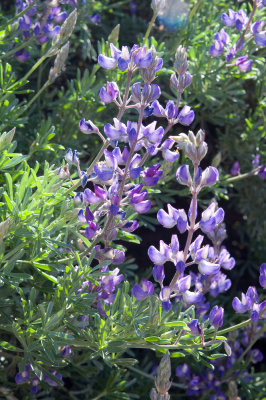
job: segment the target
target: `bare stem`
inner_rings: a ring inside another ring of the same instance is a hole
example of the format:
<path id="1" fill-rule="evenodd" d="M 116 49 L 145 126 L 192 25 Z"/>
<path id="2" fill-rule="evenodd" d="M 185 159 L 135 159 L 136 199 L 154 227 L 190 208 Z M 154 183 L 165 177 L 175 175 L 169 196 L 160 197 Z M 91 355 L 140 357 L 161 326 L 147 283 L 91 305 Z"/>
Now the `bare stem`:
<path id="1" fill-rule="evenodd" d="M 119 111 L 117 119 L 120 121 L 124 113 L 126 108 L 126 104 L 128 99 L 128 97 L 130 86 L 131 81 L 132 77 L 133 71 L 128 71 L 128 74 L 126 87 L 124 95 L 122 104 Z"/>

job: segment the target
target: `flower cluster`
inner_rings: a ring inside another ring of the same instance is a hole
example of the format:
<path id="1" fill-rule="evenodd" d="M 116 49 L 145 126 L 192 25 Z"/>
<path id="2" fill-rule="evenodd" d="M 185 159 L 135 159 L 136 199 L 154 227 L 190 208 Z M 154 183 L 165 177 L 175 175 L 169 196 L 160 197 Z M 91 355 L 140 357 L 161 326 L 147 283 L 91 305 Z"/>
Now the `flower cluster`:
<path id="1" fill-rule="evenodd" d="M 66 154 L 67 165 L 59 170 L 59 177 L 63 179 L 70 176 L 69 167 L 73 165 L 77 167 L 83 188 L 91 181 L 91 188 L 86 188 L 83 193 L 77 193 L 74 199 L 75 205 L 85 205 L 85 213 L 82 208 L 78 213 L 79 221 L 86 226 L 84 234 L 89 240 L 99 237 L 107 244 L 116 237 L 117 229 L 133 232 L 138 226 L 137 221 L 128 219 L 125 209 L 129 206 L 139 213 L 146 213 L 151 207 L 151 201 L 147 199 L 148 191 L 145 187 L 155 186 L 164 173 L 159 162 L 145 168 L 144 163 L 149 156 L 155 156 L 160 151 L 164 160 L 173 162 L 178 159 L 179 154 L 171 150 L 175 141 L 169 138 L 162 140 L 170 127 L 179 122 L 187 125 L 192 122 L 194 115 L 193 111 L 186 112 L 185 107 L 178 114 L 178 105 L 168 103 L 164 111 L 169 123 L 166 129 L 161 126 L 157 127 L 156 121 L 146 125 L 142 124 L 146 115 L 163 113 L 164 108 L 156 101 L 160 95 L 160 89 L 158 85 L 151 83 L 155 78 L 156 72 L 162 67 L 162 59 L 158 58 L 154 46 L 148 51 L 145 46 L 141 47 L 134 45 L 130 52 L 126 46 L 120 50 L 111 44 L 111 58 L 101 54 L 98 58 L 100 65 L 108 69 L 117 67 L 123 71 L 128 69 L 128 81 L 127 90 L 122 99 L 117 84 L 113 82 L 107 82 L 107 86 L 100 89 L 100 99 L 106 104 L 113 102 L 119 106 L 118 118 L 114 118 L 113 124 L 107 123 L 104 127 L 104 137 L 92 121 L 81 120 L 79 126 L 81 131 L 86 134 L 95 132 L 107 143 L 113 146 L 113 150 L 104 149 L 103 154 L 105 160 L 96 162 L 90 173 L 80 170 L 77 152 L 69 149 Z M 139 114 L 139 121 L 123 123 L 121 117 L 127 108 L 135 108 Z M 138 67 L 145 82 L 143 87 L 140 81 L 133 84 L 130 92 L 130 86 L 131 74 Z M 192 78 L 186 71 L 187 63 L 184 72 L 187 83 L 182 87 L 181 94 Z M 103 220 L 105 215 L 107 230 L 98 222 Z M 89 207 L 97 206 L 97 210 L 92 212 Z M 123 150 L 118 146 L 119 142 L 123 144 Z"/>
<path id="2" fill-rule="evenodd" d="M 235 28 L 240 35 L 237 41 L 233 45 L 230 41 L 230 37 L 226 31 L 223 28 L 214 35 L 214 43 L 210 46 L 209 50 L 211 57 L 217 57 L 225 53 L 226 62 L 229 63 L 235 58 L 236 54 L 243 50 L 245 40 L 251 37 L 253 37 L 257 46 L 264 47 L 266 46 L 266 32 L 264 29 L 264 21 L 260 20 L 253 23 L 252 22 L 256 9 L 265 5 L 259 1 L 255 0 L 253 3 L 253 9 L 249 18 L 241 8 L 238 12 L 236 12 L 229 8 L 228 14 L 224 13 L 222 14 L 221 19 L 225 26 L 231 28 Z M 246 72 L 250 70 L 252 66 L 252 60 L 248 59 L 248 54 L 235 59 L 234 63 L 228 64 L 228 66 L 237 66 L 240 71 Z"/>
<path id="3" fill-rule="evenodd" d="M 36 5 L 32 6 L 24 15 L 19 18 L 18 23 L 18 31 L 21 35 L 24 41 L 27 41 L 31 39 L 42 45 L 60 33 L 60 25 L 67 19 L 67 12 L 62 10 L 61 6 L 52 6 L 45 4 L 40 11 Z M 29 52 L 22 48 L 13 55 L 21 62 L 24 62 L 28 60 L 30 56 Z M 16 8 L 17 14 L 32 4 L 32 0 L 28 0 L 24 1 L 20 0 L 16 0 Z M 70 5 L 77 6 L 76 0 L 61 0 L 60 3 L 64 3 Z M 57 0 L 54 4 L 58 4 Z"/>
<path id="4" fill-rule="evenodd" d="M 154 280 L 159 283 L 161 288 L 159 296 L 162 302 L 162 306 L 165 311 L 170 310 L 174 301 L 182 301 L 185 309 L 193 303 L 196 307 L 196 317 L 204 316 L 206 320 L 206 314 L 209 308 L 209 304 L 204 296 L 209 292 L 212 297 L 216 297 L 230 288 L 231 282 L 221 270 L 231 270 L 236 263 L 222 243 L 226 235 L 225 229 L 223 224 L 224 212 L 222 208 L 218 208 L 216 203 L 212 202 L 207 209 L 202 212 L 197 221 L 198 210 L 197 197 L 203 187 L 214 185 L 218 179 L 218 170 L 212 166 L 202 170 L 199 164 L 207 152 L 207 145 L 204 140 L 205 134 L 201 129 L 195 136 L 190 130 L 188 135 L 183 133 L 171 139 L 178 143 L 178 147 L 183 150 L 186 155 L 192 162 L 194 171 L 192 176 L 188 164 L 182 166 L 177 169 L 176 176 L 179 183 L 188 186 L 192 194 L 192 201 L 188 213 L 183 209 L 176 209 L 171 204 L 167 204 L 168 211 L 160 209 L 157 214 L 158 222 L 167 229 L 175 228 L 178 234 L 188 233 L 184 250 L 180 249 L 178 235 L 174 233 L 171 238 L 171 243 L 167 244 L 161 239 L 159 249 L 151 245 L 148 251 L 149 257 L 154 264 L 153 273 Z M 136 299 L 141 300 L 146 297 L 152 295 L 154 291 L 152 282 L 144 281 L 142 288 L 137 284 L 133 288 L 132 292 Z M 223 324 L 223 311 L 222 307 L 215 306 L 211 311 L 208 318 L 216 330 Z M 164 284 L 165 274 L 165 264 L 170 262 L 174 265 L 176 271 L 169 286 Z M 198 319 L 189 322 L 189 328 L 193 334 L 202 334 Z M 193 239 L 193 234 L 200 229 L 203 234 L 199 234 Z M 212 243 L 203 245 L 204 236 Z M 197 266 L 197 272 L 194 268 L 187 271 L 193 265 Z"/>
<path id="5" fill-rule="evenodd" d="M 115 268 L 112 272 L 109 272 L 109 268 L 107 266 L 103 266 L 100 271 L 103 275 L 99 279 L 98 283 L 93 283 L 88 280 L 83 282 L 81 287 L 76 294 L 78 295 L 86 293 L 96 293 L 97 295 L 95 300 L 99 312 L 103 317 L 107 317 L 101 302 L 102 300 L 106 305 L 113 303 L 116 295 L 115 293 L 115 289 L 118 284 L 120 284 L 123 279 L 123 275 L 118 273 L 120 272 L 119 268 Z M 96 256 L 99 260 L 101 256 L 99 247 L 96 252 Z M 117 254 L 117 258 L 112 258 L 114 264 L 118 260 L 119 254 Z M 113 253 L 112 252 L 112 249 L 109 249 L 109 253 Z M 120 252 L 117 249 L 116 252 Z M 83 322 L 85 317 L 83 316 Z M 109 254 L 110 258 L 111 254 Z M 121 262 L 121 260 L 118 261 Z"/>
<path id="6" fill-rule="evenodd" d="M 182 93 L 191 82 L 192 78 L 187 71 L 188 66 L 185 49 L 179 46 L 176 57 L 176 70 L 179 76 L 173 75 L 171 79 L 177 89 L 177 102 L 169 101 L 164 109 L 157 100 L 160 95 L 160 87 L 152 82 L 156 77 L 156 73 L 163 65 L 162 59 L 158 57 L 155 48 L 148 49 L 144 46 L 134 45 L 130 51 L 126 46 L 120 50 L 111 44 L 111 57 L 99 54 L 98 61 L 101 66 L 108 69 L 117 67 L 122 71 L 127 71 L 128 75 L 125 94 L 121 95 L 118 85 L 114 82 L 107 82 L 106 87 L 102 87 L 99 94 L 101 101 L 106 104 L 113 102 L 119 107 L 118 116 L 110 123 L 105 124 L 102 134 L 92 121 L 80 120 L 79 127 L 82 133 L 86 134 L 97 133 L 103 142 L 102 156 L 85 171 L 81 170 L 79 157 L 76 150 L 68 149 L 65 156 L 66 165 L 59 169 L 58 174 L 60 179 L 70 178 L 70 171 L 73 166 L 77 171 L 84 191 L 75 193 L 74 204 L 79 207 L 78 218 L 80 225 L 80 232 L 87 240 L 92 241 L 91 248 L 95 250 L 95 258 L 101 262 L 110 261 L 116 265 L 123 262 L 125 255 L 123 251 L 112 247 L 111 242 L 117 238 L 118 231 L 133 232 L 138 228 L 138 221 L 131 218 L 132 212 L 145 213 L 151 208 L 151 202 L 148 198 L 148 188 L 156 185 L 163 175 L 161 164 L 157 162 L 145 167 L 146 160 L 160 153 L 166 162 L 175 162 L 179 156 L 178 152 L 172 150 L 175 140 L 165 137 L 170 128 L 177 124 L 189 125 L 194 120 L 194 113 L 188 106 L 184 106 L 179 113 L 179 105 Z M 102 305 L 112 303 L 115 296 L 115 287 L 123 280 L 123 275 L 118 275 L 118 268 L 108 274 L 108 267 L 102 267 L 103 276 L 96 286 L 86 280 L 77 294 L 84 291 L 97 293 L 96 303 L 101 315 L 106 316 Z M 143 279 L 142 286 L 136 285 L 133 290 L 139 298 L 152 294 L 153 284 Z M 155 121 L 147 125 L 144 121 L 145 117 L 152 115 L 167 118 L 168 124 L 165 129 Z M 127 109 L 135 109 L 139 115 L 138 122 L 130 121 L 122 122 L 122 117 Z M 145 83 L 135 82 L 130 89 L 132 75 L 137 68 Z M 182 230 L 186 229 L 186 223 Z"/>
<path id="7" fill-rule="evenodd" d="M 253 168 L 251 172 L 252 173 L 256 174 L 259 178 L 263 180 L 266 179 L 266 165 L 261 165 L 260 162 L 260 154 L 256 154 L 252 161 L 252 168 Z M 236 176 L 240 174 L 240 171 L 241 167 L 239 161 L 237 161 L 239 160 L 235 161 L 230 171 L 231 175 Z"/>
<path id="8" fill-rule="evenodd" d="M 32 368 L 30 364 L 26 364 L 24 371 L 20 373 L 20 372 L 16 374 L 15 379 L 16 384 L 20 385 L 21 384 L 27 383 L 31 383 L 32 387 L 31 388 L 32 393 L 35 394 L 38 392 L 39 388 L 40 381 L 37 376 L 37 375 L 33 373 Z M 58 383 L 51 378 L 46 375 L 44 375 L 42 380 L 48 384 L 50 386 L 54 387 L 58 386 Z M 62 380 L 62 375 L 60 374 L 55 371 L 51 371 L 51 375 L 54 375 L 57 379 Z"/>
<path id="9" fill-rule="evenodd" d="M 245 356 L 245 365 L 244 370 L 240 371 L 239 365 L 235 367 L 245 354 L 244 351 L 255 337 L 263 336 L 263 332 L 260 332 L 261 328 L 257 326 L 252 326 L 251 328 L 247 328 L 241 332 L 240 337 L 232 332 L 229 336 L 228 344 L 230 347 L 231 354 L 224 358 L 218 358 L 209 361 L 212 366 L 212 369 L 203 369 L 193 371 L 186 363 L 178 365 L 175 372 L 179 382 L 185 385 L 186 389 L 186 396 L 199 397 L 207 392 L 210 399 L 217 399 L 226 400 L 230 398 L 240 398 L 237 396 L 231 397 L 233 389 L 237 393 L 238 389 L 236 383 L 237 378 L 241 377 L 243 380 L 247 382 L 253 379 L 251 375 L 249 375 L 248 364 L 255 364 L 263 360 L 263 355 L 259 349 L 250 349 Z"/>
<path id="10" fill-rule="evenodd" d="M 232 305 L 234 309 L 238 313 L 243 313 L 250 310 L 250 317 L 253 322 L 257 322 L 261 318 L 266 318 L 266 300 L 265 300 L 259 304 L 259 296 L 257 292 L 256 287 L 249 287 L 246 294 L 242 293 L 241 300 L 236 296 L 233 300 Z M 260 266 L 260 275 L 259 279 L 260 285 L 264 288 L 266 288 L 266 265 L 265 263 Z"/>

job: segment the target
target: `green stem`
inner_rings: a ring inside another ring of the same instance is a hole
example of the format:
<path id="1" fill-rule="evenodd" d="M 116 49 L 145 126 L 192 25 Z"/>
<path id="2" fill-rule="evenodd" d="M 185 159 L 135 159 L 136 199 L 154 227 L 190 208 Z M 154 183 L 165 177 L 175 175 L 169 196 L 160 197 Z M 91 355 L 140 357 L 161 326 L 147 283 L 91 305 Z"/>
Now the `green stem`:
<path id="1" fill-rule="evenodd" d="M 25 111 L 29 109 L 29 108 L 41 94 L 50 84 L 50 81 L 46 81 L 46 82 L 42 87 L 33 97 L 27 104 L 26 107 L 21 110 L 16 116 L 16 118 L 20 117 Z"/>
<path id="2" fill-rule="evenodd" d="M 232 331 L 237 330 L 245 326 L 250 324 L 251 322 L 252 324 L 252 320 L 250 319 L 247 320 L 242 322 L 236 325 L 234 325 L 232 326 L 217 332 L 219 336 Z M 212 334 L 211 332 L 206 335 L 208 336 L 212 335 Z"/>
<path id="3" fill-rule="evenodd" d="M 33 36 L 32 38 L 31 38 L 25 42 L 22 43 L 18 46 L 14 48 L 8 52 L 3 55 L 2 58 L 3 59 L 5 59 L 11 56 L 21 49 L 26 47 L 27 46 L 32 42 L 35 40 Z"/>
<path id="4" fill-rule="evenodd" d="M 92 399 L 93 400 L 97 400 L 103 397 L 107 394 L 106 391 L 103 391 L 103 392 L 99 394 L 99 395 Z"/>
<path id="5" fill-rule="evenodd" d="M 226 182 L 226 183 L 230 182 L 234 182 L 239 180 L 244 179 L 251 176 L 254 176 L 255 174 L 261 167 L 257 167 L 257 168 L 247 173 L 242 174 L 232 177 L 228 178 L 221 182 Z"/>
<path id="6" fill-rule="evenodd" d="M 153 16 L 149 24 L 143 40 L 143 43 L 145 43 L 149 36 L 154 23 L 157 17 L 157 14 L 154 12 Z"/>
<path id="7" fill-rule="evenodd" d="M 22 81 L 27 80 L 28 77 L 38 68 L 47 57 L 47 54 L 46 54 L 42 56 L 33 66 L 24 76 L 21 80 Z"/>
<path id="8" fill-rule="evenodd" d="M 45 55 L 41 57 L 25 75 L 23 78 L 16 82 L 11 86 L 8 88 L 8 92 L 1 98 L 1 102 L 3 102 L 11 93 L 12 95 L 12 91 L 11 91 L 13 88 L 15 86 L 20 82 L 26 81 L 29 76 L 38 68 L 47 57 L 47 55 Z"/>

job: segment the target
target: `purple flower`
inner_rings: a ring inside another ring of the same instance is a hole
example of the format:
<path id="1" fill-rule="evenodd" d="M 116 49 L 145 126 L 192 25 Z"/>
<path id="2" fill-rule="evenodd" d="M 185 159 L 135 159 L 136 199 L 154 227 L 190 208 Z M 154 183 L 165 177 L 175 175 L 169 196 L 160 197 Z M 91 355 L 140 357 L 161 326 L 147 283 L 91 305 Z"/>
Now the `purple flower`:
<path id="1" fill-rule="evenodd" d="M 91 204 L 98 204 L 98 203 L 103 201 L 106 200 L 107 196 L 107 194 L 104 189 L 101 188 L 95 184 L 94 185 L 94 193 L 89 189 L 88 188 L 84 190 L 84 201 Z"/>
<path id="2" fill-rule="evenodd" d="M 157 214 L 157 218 L 160 224 L 166 228 L 171 228 L 176 225 L 181 233 L 185 232 L 187 224 L 187 217 L 185 212 L 183 209 L 179 210 L 178 210 L 171 206 L 171 204 L 167 204 L 168 210 L 168 214 L 162 209 L 159 210 Z"/>
<path id="3" fill-rule="evenodd" d="M 95 24 L 99 24 L 101 21 L 101 15 L 97 13 L 92 13 L 94 14 L 88 15 L 88 16 L 91 22 Z"/>
<path id="4" fill-rule="evenodd" d="M 67 345 L 66 347 L 65 345 L 61 352 L 61 355 L 64 357 L 66 357 L 72 354 L 72 350 L 70 346 Z"/>
<path id="5" fill-rule="evenodd" d="M 105 103 L 106 104 L 113 102 L 117 97 L 119 93 L 119 89 L 116 83 L 114 82 L 107 82 L 106 89 L 104 88 L 106 87 L 102 87 L 99 94 L 101 101 Z"/>
<path id="6" fill-rule="evenodd" d="M 266 31 L 262 31 L 256 34 L 255 35 L 255 41 L 258 46 L 265 47 L 266 45 Z"/>
<path id="7" fill-rule="evenodd" d="M 240 165 L 239 161 L 235 161 L 230 171 L 231 175 L 238 175 L 240 172 Z"/>
<path id="8" fill-rule="evenodd" d="M 132 15 L 135 15 L 136 14 L 137 6 L 137 5 L 135 1 L 130 1 L 129 4 L 129 8 Z"/>
<path id="9" fill-rule="evenodd" d="M 183 301 L 184 299 L 185 303 L 192 304 L 200 303 L 201 302 L 203 298 L 203 294 L 200 292 L 192 292 L 188 290 L 183 294 Z"/>
<path id="10" fill-rule="evenodd" d="M 53 380 L 49 377 L 45 375 L 44 374 L 43 380 L 49 384 L 49 385 L 53 387 L 57 387 L 58 385 L 58 383 L 57 382 Z M 62 375 L 56 372 L 57 371 L 52 371 L 51 374 L 55 376 L 58 379 L 62 381 Z"/>
<path id="11" fill-rule="evenodd" d="M 252 363 L 257 363 L 262 361 L 264 357 L 263 356 L 262 352 L 261 351 L 257 349 L 253 349 L 252 351 L 251 349 L 251 353 Z"/>
<path id="12" fill-rule="evenodd" d="M 216 297 L 221 293 L 223 293 L 228 290 L 231 286 L 231 280 L 226 278 L 228 277 L 227 276 L 219 271 L 212 279 L 212 280 L 209 291 L 211 295 L 211 296 Z"/>
<path id="13" fill-rule="evenodd" d="M 138 227 L 139 225 L 137 221 L 135 220 L 131 221 L 126 221 L 120 225 L 120 227 L 121 229 L 126 231 L 127 232 L 131 232 L 135 231 Z"/>
<path id="14" fill-rule="evenodd" d="M 201 330 L 197 319 L 195 319 L 191 320 L 188 324 L 187 322 L 188 329 L 189 328 L 191 333 L 194 335 L 201 335 Z"/>
<path id="15" fill-rule="evenodd" d="M 235 26 L 236 21 L 237 13 L 231 9 L 229 9 L 228 14 L 228 15 L 225 13 L 222 14 L 221 19 L 224 24 L 225 25 L 230 27 Z"/>
<path id="16" fill-rule="evenodd" d="M 224 310 L 222 307 L 218 307 L 217 305 L 215 306 L 214 306 L 210 312 L 209 316 L 209 320 L 211 324 L 212 325 L 217 329 L 223 325 Z"/>
<path id="17" fill-rule="evenodd" d="M 18 384 L 22 384 L 28 381 L 30 378 L 31 365 L 29 364 L 27 364 L 24 371 L 20 373 L 17 373 L 15 377 L 15 382 Z"/>
<path id="18" fill-rule="evenodd" d="M 246 13 L 241 9 L 240 9 L 236 16 L 236 23 L 235 25 L 237 30 L 240 31 L 244 28 L 248 20 Z"/>
<path id="19" fill-rule="evenodd" d="M 147 168 L 146 168 L 143 173 L 144 177 L 143 179 L 146 186 L 155 186 L 160 178 L 161 178 L 163 174 L 163 170 L 159 170 L 157 169 L 161 166 L 160 165 L 159 163 Z"/>
<path id="20" fill-rule="evenodd" d="M 190 254 L 193 259 L 195 259 L 195 256 L 197 252 L 201 247 L 202 242 L 204 238 L 202 235 L 201 235 L 197 236 L 197 237 L 194 242 L 193 241 L 189 248 Z"/>
<path id="21" fill-rule="evenodd" d="M 181 124 L 186 126 L 190 125 L 193 121 L 195 116 L 194 111 L 187 105 L 183 107 L 178 116 L 178 119 Z"/>
<path id="22" fill-rule="evenodd" d="M 204 275 L 215 275 L 220 269 L 220 265 L 216 263 L 202 259 L 199 264 L 198 267 L 200 273 Z"/>
<path id="23" fill-rule="evenodd" d="M 165 244 L 161 239 L 160 241 L 160 250 L 157 250 L 154 246 L 150 246 L 148 250 L 148 255 L 152 262 L 157 265 L 163 265 L 166 261 L 170 260 L 171 252 L 171 248 Z"/>
<path id="24" fill-rule="evenodd" d="M 178 279 L 177 284 L 178 289 L 180 293 L 184 293 L 188 290 L 190 289 L 191 285 L 191 276 L 189 275 L 182 277 Z"/>
<path id="25" fill-rule="evenodd" d="M 85 322 L 87 324 L 89 321 L 89 316 L 85 315 L 82 315 L 80 319 L 80 321 Z M 86 327 L 86 325 L 83 325 L 79 327 L 82 329 L 83 331 Z"/>
<path id="26" fill-rule="evenodd" d="M 258 175 L 262 180 L 266 179 L 266 165 L 263 165 L 258 171 Z"/>
<path id="27" fill-rule="evenodd" d="M 165 276 L 164 269 L 164 265 L 154 265 L 153 272 L 153 277 L 155 281 L 161 284 L 163 283 Z"/>
<path id="28" fill-rule="evenodd" d="M 135 297 L 136 300 L 142 300 L 153 294 L 154 290 L 154 288 L 153 283 L 143 278 L 142 281 L 142 286 L 138 285 L 140 284 L 135 284 L 132 289 L 132 293 L 133 297 Z"/>
<path id="29" fill-rule="evenodd" d="M 129 62 L 133 57 L 134 65 L 140 68 L 148 68 L 152 61 L 152 56 L 151 52 L 146 52 L 146 46 L 140 47 L 134 45 L 130 52 L 127 46 L 122 46 L 122 50 L 117 49 L 111 42 L 110 46 L 111 52 L 111 58 L 104 55 L 98 55 L 98 61 L 101 66 L 106 69 L 113 69 L 117 66 L 122 72 L 128 69 Z"/>
<path id="30" fill-rule="evenodd" d="M 173 146 L 175 142 L 172 139 L 168 138 L 161 144 L 160 150 L 162 151 L 162 155 L 165 160 L 168 161 L 172 162 L 176 161 L 179 157 L 179 152 L 177 151 L 172 151 L 170 150 Z"/>
<path id="31" fill-rule="evenodd" d="M 235 264 L 235 259 L 229 255 L 231 254 L 225 249 L 227 248 L 223 247 L 222 248 L 219 254 L 218 261 L 221 267 L 227 270 L 230 270 L 234 268 Z"/>
<path id="32" fill-rule="evenodd" d="M 182 165 L 182 166 L 178 168 L 176 173 L 176 177 L 179 183 L 187 186 L 191 186 L 192 184 L 192 180 L 189 169 L 189 165 Z"/>
<path id="33" fill-rule="evenodd" d="M 264 288 L 266 288 L 266 263 L 263 263 L 260 267 L 260 274 L 259 281 L 260 285 Z"/>
<path id="34" fill-rule="evenodd" d="M 113 126 L 109 123 L 107 123 L 104 127 L 104 132 L 106 136 L 113 140 L 118 140 L 122 135 L 126 133 L 127 129 L 125 124 L 119 121 L 118 119 L 114 118 L 114 126 Z"/>
<path id="35" fill-rule="evenodd" d="M 253 160 L 252 159 L 252 164 L 253 168 L 255 168 L 259 167 L 260 161 L 260 154 L 256 154 Z"/>
<path id="36" fill-rule="evenodd" d="M 29 59 L 30 55 L 30 53 L 24 49 L 21 49 L 14 54 L 14 55 L 17 59 L 18 61 L 23 62 L 27 61 Z"/>
<path id="37" fill-rule="evenodd" d="M 162 302 L 162 308 L 166 311 L 168 312 L 171 309 L 172 305 L 171 300 L 170 302 L 170 297 L 171 291 L 170 287 L 166 286 L 161 289 L 159 297 Z"/>
<path id="38" fill-rule="evenodd" d="M 233 300 L 232 305 L 234 310 L 238 313 L 242 313 L 252 308 L 252 302 L 250 298 L 243 293 L 240 301 L 239 298 L 235 297 Z"/>
<path id="39" fill-rule="evenodd" d="M 253 64 L 252 60 L 248 60 L 248 55 L 246 55 L 241 57 L 240 57 L 236 59 L 235 65 L 243 72 L 247 72 L 248 71 L 252 68 L 252 64 Z"/>
<path id="40" fill-rule="evenodd" d="M 140 212 L 138 213 L 143 213 L 147 212 L 150 208 L 151 207 L 151 203 L 150 200 L 146 200 L 148 194 L 147 190 L 143 190 L 142 192 L 138 193 L 133 193 L 129 196 L 131 197 L 130 203 L 135 211 Z"/>
<path id="41" fill-rule="evenodd" d="M 176 368 L 175 374 L 176 372 L 176 376 L 180 377 L 181 378 L 188 377 L 189 379 L 190 375 L 190 370 L 189 366 L 185 363 L 186 364 L 180 365 Z"/>
<path id="42" fill-rule="evenodd" d="M 161 106 L 157 100 L 156 101 L 152 103 L 152 105 L 154 108 L 153 115 L 157 116 L 158 117 L 164 117 L 168 119 L 169 120 L 171 120 L 177 117 L 177 113 L 178 111 L 175 105 L 174 101 L 169 100 L 166 105 L 165 109 Z"/>
<path id="43" fill-rule="evenodd" d="M 224 45 L 221 40 L 215 40 L 213 45 L 212 43 L 209 48 L 209 52 L 212 57 L 217 57 L 224 52 Z"/>
<path id="44" fill-rule="evenodd" d="M 97 127 L 89 120 L 90 121 L 85 121 L 84 117 L 83 119 L 80 120 L 79 125 L 79 129 L 80 129 L 82 133 L 86 134 L 90 134 L 98 131 Z"/>
<path id="45" fill-rule="evenodd" d="M 252 24 L 250 29 L 253 34 L 257 34 L 257 33 L 261 32 L 264 26 L 265 22 L 261 20 L 259 20 Z"/>
<path id="46" fill-rule="evenodd" d="M 224 210 L 220 207 L 217 211 L 216 209 L 216 205 L 217 204 L 213 203 L 202 213 L 201 221 L 200 219 L 199 225 L 202 231 L 206 233 L 209 232 L 213 231 L 216 227 L 218 225 L 223 221 L 224 217 Z"/>
<path id="47" fill-rule="evenodd" d="M 218 181 L 219 177 L 219 173 L 217 169 L 215 167 L 209 166 L 203 171 L 200 185 L 203 187 L 204 186 L 211 186 L 215 184 Z"/>
<path id="48" fill-rule="evenodd" d="M 83 193 L 79 192 L 78 191 L 74 197 L 74 204 L 79 206 L 80 205 L 83 203 Z"/>

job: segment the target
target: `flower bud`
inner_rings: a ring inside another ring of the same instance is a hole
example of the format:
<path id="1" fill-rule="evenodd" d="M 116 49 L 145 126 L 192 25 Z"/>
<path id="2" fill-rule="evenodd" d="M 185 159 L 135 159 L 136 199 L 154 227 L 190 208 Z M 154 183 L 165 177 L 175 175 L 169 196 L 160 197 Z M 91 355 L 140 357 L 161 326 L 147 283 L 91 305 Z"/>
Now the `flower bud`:
<path id="1" fill-rule="evenodd" d="M 185 72 L 184 74 L 179 76 L 178 81 L 178 90 L 179 92 L 183 92 L 191 83 L 192 81 L 192 77 L 190 73 L 189 72 Z"/>
<path id="2" fill-rule="evenodd" d="M 68 42 L 59 50 L 55 59 L 54 65 L 55 66 L 50 69 L 48 81 L 51 82 L 53 82 L 61 73 L 65 68 L 65 63 L 68 56 L 69 50 L 69 42 Z"/>
<path id="3" fill-rule="evenodd" d="M 62 41 L 66 41 L 71 35 L 73 31 L 76 24 L 77 18 L 77 11 L 76 9 L 72 11 L 61 27 L 59 35 L 60 40 Z"/>
<path id="4" fill-rule="evenodd" d="M 212 325 L 217 329 L 223 325 L 223 322 L 224 310 L 222 307 L 218 307 L 217 305 L 213 307 L 209 315 L 209 320 Z"/>
<path id="5" fill-rule="evenodd" d="M 178 75 L 182 75 L 186 72 L 188 67 L 186 50 L 185 49 L 184 47 L 180 45 L 177 49 L 175 56 L 175 57 L 174 67 Z"/>
<path id="6" fill-rule="evenodd" d="M 106 89 L 104 88 L 106 87 L 102 87 L 99 94 L 101 101 L 106 104 L 113 102 L 117 97 L 119 93 L 119 90 L 117 84 L 114 82 L 107 82 Z"/>
<path id="7" fill-rule="evenodd" d="M 217 169 L 215 167 L 209 166 L 203 171 L 202 175 L 201 186 L 210 186 L 215 185 L 219 178 L 219 173 Z"/>
<path id="8" fill-rule="evenodd" d="M 70 177 L 70 171 L 69 173 L 68 165 L 64 166 L 66 167 L 60 167 L 58 171 L 58 178 L 61 180 L 65 179 Z"/>
<path id="9" fill-rule="evenodd" d="M 192 180 L 189 169 L 189 165 L 184 165 L 180 167 L 179 167 L 176 173 L 176 177 L 179 183 L 187 186 L 191 186 L 192 184 Z"/>
<path id="10" fill-rule="evenodd" d="M 98 129 L 90 120 L 86 122 L 84 118 L 80 120 L 79 125 L 79 129 L 80 129 L 82 133 L 86 134 L 90 134 L 98 131 Z"/>
<path id="11" fill-rule="evenodd" d="M 166 0 L 152 0 L 151 5 L 151 7 L 156 15 L 164 10 L 164 9 L 166 5 Z"/>
<path id="12" fill-rule="evenodd" d="M 158 392 L 158 393 L 163 395 L 167 394 L 167 393 L 171 386 L 171 382 L 169 380 L 171 376 L 171 363 L 169 353 L 167 352 L 163 357 L 160 362 L 155 380 L 155 385 Z"/>

